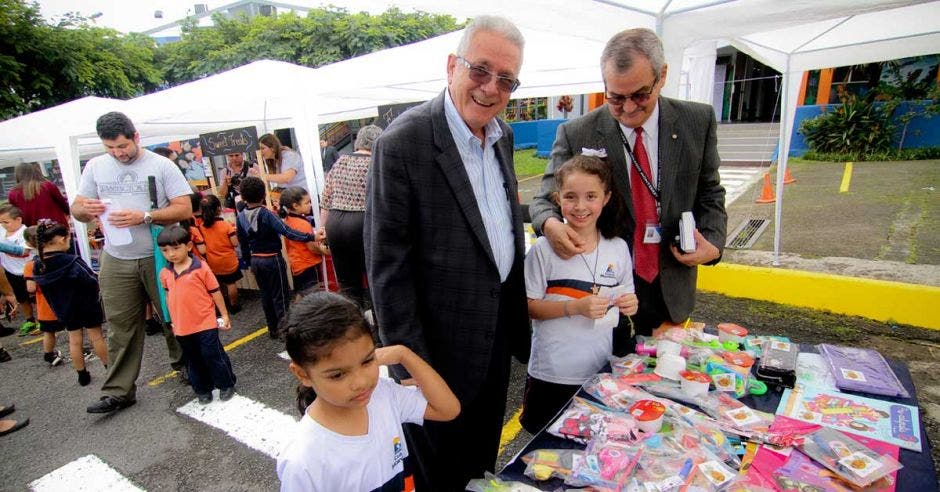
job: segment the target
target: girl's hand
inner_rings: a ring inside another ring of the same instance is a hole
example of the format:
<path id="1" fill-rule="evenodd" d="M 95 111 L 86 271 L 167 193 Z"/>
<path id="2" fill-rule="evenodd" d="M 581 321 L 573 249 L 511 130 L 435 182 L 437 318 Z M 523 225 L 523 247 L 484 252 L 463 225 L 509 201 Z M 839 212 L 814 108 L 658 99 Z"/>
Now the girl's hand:
<path id="1" fill-rule="evenodd" d="M 620 296 L 614 300 L 614 305 L 619 308 L 620 312 L 625 315 L 630 316 L 636 314 L 638 307 L 638 299 L 636 295 L 632 293 L 628 293 Z"/>
<path id="2" fill-rule="evenodd" d="M 400 364 L 406 350 L 408 350 L 404 345 L 394 345 L 393 346 L 381 347 L 375 349 L 375 356 L 376 362 L 380 365 L 390 366 L 393 365 Z"/>
<path id="3" fill-rule="evenodd" d="M 576 313 L 591 319 L 600 319 L 605 315 L 609 306 L 609 300 L 595 295 L 590 295 L 573 302 L 573 311 Z"/>

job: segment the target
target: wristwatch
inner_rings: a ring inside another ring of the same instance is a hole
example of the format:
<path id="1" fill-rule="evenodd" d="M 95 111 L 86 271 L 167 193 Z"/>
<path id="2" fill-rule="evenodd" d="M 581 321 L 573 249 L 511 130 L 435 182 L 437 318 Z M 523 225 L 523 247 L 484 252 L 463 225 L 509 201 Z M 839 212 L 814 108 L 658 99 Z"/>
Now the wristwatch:
<path id="1" fill-rule="evenodd" d="M 153 220 L 152 216 L 151 216 L 150 212 L 144 212 L 143 219 L 143 223 L 148 225 L 152 224 Z"/>

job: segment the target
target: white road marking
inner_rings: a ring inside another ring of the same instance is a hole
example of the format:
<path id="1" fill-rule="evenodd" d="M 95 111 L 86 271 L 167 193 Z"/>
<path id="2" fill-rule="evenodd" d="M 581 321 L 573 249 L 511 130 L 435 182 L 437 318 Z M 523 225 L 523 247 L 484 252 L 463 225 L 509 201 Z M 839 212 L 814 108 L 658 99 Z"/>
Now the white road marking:
<path id="1" fill-rule="evenodd" d="M 236 440 L 274 459 L 293 436 L 297 420 L 293 417 L 237 394 L 231 400 L 224 402 L 218 400 L 218 391 L 214 391 L 214 402 L 203 406 L 195 399 L 177 409 L 178 412 L 223 431 Z"/>
<path id="2" fill-rule="evenodd" d="M 726 190 L 725 206 L 728 206 L 743 195 L 752 184 L 760 179 L 766 169 L 761 167 L 723 167 L 718 169 L 721 177 L 721 182 Z"/>
<path id="3" fill-rule="evenodd" d="M 104 462 L 95 455 L 88 455 L 69 463 L 30 483 L 29 485 L 31 489 L 38 492 L 71 491 L 120 492 L 145 490 L 138 487 Z"/>

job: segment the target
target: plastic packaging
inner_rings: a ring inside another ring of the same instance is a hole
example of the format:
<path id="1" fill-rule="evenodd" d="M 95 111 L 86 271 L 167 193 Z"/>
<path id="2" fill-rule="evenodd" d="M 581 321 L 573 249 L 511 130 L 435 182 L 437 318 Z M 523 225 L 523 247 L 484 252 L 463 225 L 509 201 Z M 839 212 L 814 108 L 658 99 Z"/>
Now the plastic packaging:
<path id="1" fill-rule="evenodd" d="M 572 459 L 574 454 L 581 455 L 582 451 L 571 449 L 539 449 L 528 453 L 521 458 L 526 465 L 524 473 L 527 477 L 537 481 L 543 481 L 553 478 L 558 478 L 565 479 L 570 475 L 572 466 Z"/>
<path id="2" fill-rule="evenodd" d="M 680 382 L 682 392 L 688 396 L 693 398 L 703 395 L 708 392 L 711 382 L 711 378 L 706 374 L 701 372 L 685 370 L 680 372 L 681 379 Z"/>
<path id="3" fill-rule="evenodd" d="M 721 323 L 717 325 L 719 335 L 719 339 L 722 343 L 729 342 L 733 342 L 739 344 L 743 343 L 748 333 L 747 329 L 739 325 L 732 323 Z"/>
<path id="4" fill-rule="evenodd" d="M 568 485 L 583 487 L 588 486 L 599 489 L 621 490 L 624 484 L 633 472 L 643 452 L 643 448 L 638 446 L 629 446 L 622 443 L 600 440 L 591 442 L 583 454 L 573 457 L 572 472 L 564 482 Z"/>
<path id="5" fill-rule="evenodd" d="M 839 389 L 864 392 L 876 395 L 910 397 L 908 392 L 901 383 L 882 355 L 874 350 L 823 344 L 819 344 L 818 348 L 820 352 L 827 361 Z"/>
<path id="6" fill-rule="evenodd" d="M 864 487 L 889 474 L 903 467 L 897 460 L 888 456 L 880 455 L 862 444 L 839 431 L 827 428 L 822 428 L 807 438 L 800 449 L 807 455 L 844 479 L 859 487 Z"/>
<path id="7" fill-rule="evenodd" d="M 666 406 L 656 400 L 640 400 L 630 407 L 629 414 L 634 417 L 640 430 L 647 434 L 658 433 L 662 425 L 663 417 L 666 411 Z"/>
<path id="8" fill-rule="evenodd" d="M 635 354 L 629 354 L 620 358 L 611 356 L 608 359 L 610 363 L 613 375 L 620 376 L 630 374 L 636 374 L 643 373 L 647 367 L 647 361 L 645 357 Z"/>
<path id="9" fill-rule="evenodd" d="M 489 472 L 484 472 L 484 478 L 472 479 L 466 485 L 465 490 L 473 492 L 539 492 L 539 489 L 521 482 L 511 481 L 504 481 L 500 479 L 495 475 Z"/>
<path id="10" fill-rule="evenodd" d="M 799 350 L 796 344 L 774 340 L 768 340 L 763 347 L 763 355 L 755 372 L 757 378 L 769 384 L 779 387 L 793 388 L 796 381 L 796 370 Z"/>
<path id="11" fill-rule="evenodd" d="M 595 436 L 602 428 L 605 423 L 605 419 L 614 418 L 630 418 L 627 414 L 602 406 L 579 397 L 574 397 L 571 402 L 556 420 L 549 425 L 547 430 L 550 434 L 560 437 L 573 440 L 580 443 L 585 443 Z"/>

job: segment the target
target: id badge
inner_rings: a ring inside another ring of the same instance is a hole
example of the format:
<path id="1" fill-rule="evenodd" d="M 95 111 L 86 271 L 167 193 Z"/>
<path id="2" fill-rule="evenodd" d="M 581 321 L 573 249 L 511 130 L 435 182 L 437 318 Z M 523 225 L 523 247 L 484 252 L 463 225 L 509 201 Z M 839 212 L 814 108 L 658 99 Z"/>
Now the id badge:
<path id="1" fill-rule="evenodd" d="M 643 244 L 657 244 L 661 242 L 661 228 L 659 223 L 648 223 L 645 228 L 643 239 Z"/>

